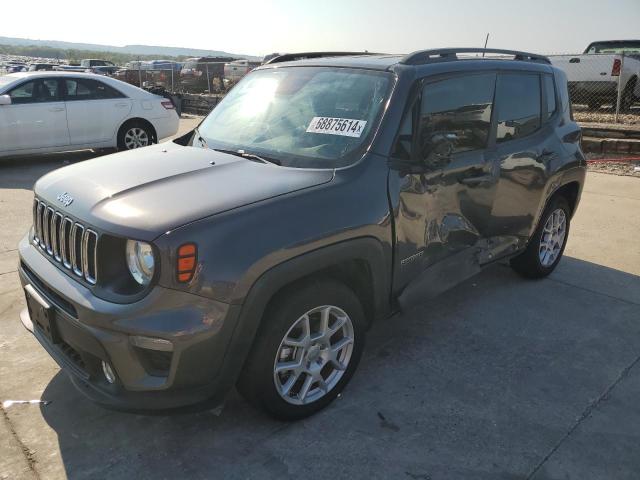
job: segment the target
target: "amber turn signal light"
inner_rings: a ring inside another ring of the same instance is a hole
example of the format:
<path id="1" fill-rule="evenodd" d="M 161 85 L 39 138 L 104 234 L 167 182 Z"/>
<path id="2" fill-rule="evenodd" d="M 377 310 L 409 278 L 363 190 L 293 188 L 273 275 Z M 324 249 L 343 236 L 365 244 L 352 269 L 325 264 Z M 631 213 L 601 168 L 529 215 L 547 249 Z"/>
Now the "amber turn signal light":
<path id="1" fill-rule="evenodd" d="M 188 243 L 178 247 L 177 268 L 177 278 L 179 282 L 184 283 L 191 281 L 194 275 L 196 266 L 197 256 L 197 246 L 193 243 Z"/>

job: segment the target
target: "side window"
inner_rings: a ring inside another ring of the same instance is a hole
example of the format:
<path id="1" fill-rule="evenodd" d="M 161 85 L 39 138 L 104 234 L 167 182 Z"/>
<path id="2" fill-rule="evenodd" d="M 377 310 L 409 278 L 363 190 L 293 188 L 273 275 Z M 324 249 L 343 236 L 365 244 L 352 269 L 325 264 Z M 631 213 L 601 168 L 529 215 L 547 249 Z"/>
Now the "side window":
<path id="1" fill-rule="evenodd" d="M 99 81 L 96 81 L 96 91 L 98 99 L 108 99 L 123 98 L 126 96 L 121 93 L 113 88 Z"/>
<path id="2" fill-rule="evenodd" d="M 550 118 L 556 111 L 556 92 L 553 77 L 550 75 L 543 75 L 543 81 L 544 87 L 547 103 L 547 108 L 546 119 Z"/>
<path id="3" fill-rule="evenodd" d="M 12 100 L 12 104 L 26 104 L 37 103 L 54 102 L 60 100 L 58 82 L 56 79 L 48 79 L 42 80 L 39 79 L 27 82 L 15 88 L 8 93 Z"/>
<path id="4" fill-rule="evenodd" d="M 120 98 L 124 98 L 125 96 L 116 90 L 99 81 L 84 79 L 74 79 L 66 81 L 67 100 L 94 100 Z"/>
<path id="5" fill-rule="evenodd" d="M 73 101 L 80 100 L 89 100 L 95 98 L 95 91 L 89 87 L 93 86 L 93 82 L 87 82 L 77 79 L 71 79 L 65 80 L 67 100 Z"/>
<path id="6" fill-rule="evenodd" d="M 452 154 L 486 148 L 490 130 L 496 74 L 479 74 L 448 79 L 426 84 L 422 92 L 420 120 L 419 142 L 421 155 L 427 160 Z"/>
<path id="7" fill-rule="evenodd" d="M 541 124 L 541 106 L 540 77 L 536 74 L 504 74 L 499 77 L 497 92 L 498 120 L 496 141 L 500 143 L 526 136 L 538 130 Z"/>

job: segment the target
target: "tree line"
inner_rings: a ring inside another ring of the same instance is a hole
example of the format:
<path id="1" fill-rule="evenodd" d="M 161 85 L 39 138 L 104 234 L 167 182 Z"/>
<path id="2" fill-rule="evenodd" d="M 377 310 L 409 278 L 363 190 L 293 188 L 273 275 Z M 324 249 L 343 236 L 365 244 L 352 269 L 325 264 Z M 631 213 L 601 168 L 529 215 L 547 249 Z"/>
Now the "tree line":
<path id="1" fill-rule="evenodd" d="M 43 46 L 28 46 L 0 45 L 0 54 L 35 57 L 50 58 L 60 61 L 64 60 L 72 64 L 81 62 L 80 60 L 88 58 L 98 58 L 110 61 L 118 65 L 123 65 L 130 61 L 142 60 L 141 61 L 158 59 L 158 55 L 142 55 L 100 51 L 70 49 L 66 49 Z M 163 56 L 162 59 L 180 61 L 182 61 L 189 57 L 183 56 L 174 57 L 170 56 Z"/>

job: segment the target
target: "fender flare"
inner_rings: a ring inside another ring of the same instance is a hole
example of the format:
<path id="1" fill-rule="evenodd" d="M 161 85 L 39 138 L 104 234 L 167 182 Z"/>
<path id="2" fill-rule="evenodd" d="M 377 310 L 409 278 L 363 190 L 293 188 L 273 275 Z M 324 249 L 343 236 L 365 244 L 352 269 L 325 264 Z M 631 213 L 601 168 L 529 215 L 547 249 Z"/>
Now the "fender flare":
<path id="1" fill-rule="evenodd" d="M 227 371 L 227 381 L 235 381 L 241 371 L 262 321 L 263 313 L 269 302 L 278 291 L 286 285 L 329 267 L 351 260 L 364 260 L 370 268 L 373 292 L 375 319 L 382 318 L 390 313 L 391 272 L 391 257 L 385 254 L 385 247 L 381 241 L 373 237 L 360 237 L 347 240 L 311 251 L 289 259 L 263 272 L 251 287 L 242 305 L 234 306 L 239 310 L 234 330 L 222 369 Z"/>

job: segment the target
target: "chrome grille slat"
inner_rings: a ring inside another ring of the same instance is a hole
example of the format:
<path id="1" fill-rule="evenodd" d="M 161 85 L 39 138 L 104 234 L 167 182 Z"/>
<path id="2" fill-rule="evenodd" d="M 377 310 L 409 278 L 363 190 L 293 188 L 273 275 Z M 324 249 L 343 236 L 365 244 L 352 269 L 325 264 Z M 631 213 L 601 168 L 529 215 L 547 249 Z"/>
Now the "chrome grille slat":
<path id="1" fill-rule="evenodd" d="M 34 199 L 33 209 L 34 225 L 32 242 L 48 255 L 68 269 L 91 284 L 96 284 L 98 276 L 97 257 L 97 250 L 99 238 L 98 233 L 58 211 L 41 200 Z"/>
<path id="2" fill-rule="evenodd" d="M 72 264 L 71 263 L 69 246 L 69 242 L 68 242 L 72 227 L 73 227 L 73 221 L 67 216 L 63 221 L 62 225 L 61 234 L 62 263 L 66 268 L 71 269 Z M 67 225 L 69 226 L 67 235 Z"/>
<path id="3" fill-rule="evenodd" d="M 53 255 L 52 240 L 52 223 L 54 215 L 54 209 L 48 206 L 45 210 L 44 223 L 45 221 L 45 235 L 44 239 L 45 241 L 46 250 L 49 255 Z"/>
<path id="4" fill-rule="evenodd" d="M 55 212 L 52 218 L 52 235 L 53 253 L 55 260 L 59 262 L 61 261 L 60 244 L 60 231 L 62 227 L 63 219 L 63 215 L 59 212 Z"/>
<path id="5" fill-rule="evenodd" d="M 39 242 L 38 242 L 40 247 L 43 248 L 44 246 L 44 238 L 43 221 L 45 208 L 46 208 L 44 203 L 40 202 L 38 207 L 37 214 L 37 220 L 39 228 L 39 239 L 38 237 Z"/>
<path id="6" fill-rule="evenodd" d="M 83 276 L 82 265 L 82 246 L 81 244 L 85 229 L 83 225 L 79 223 L 75 223 L 72 229 L 71 234 L 71 239 L 70 244 L 72 269 L 75 274 L 82 277 Z M 80 258 L 78 258 L 78 251 L 80 251 Z"/>

